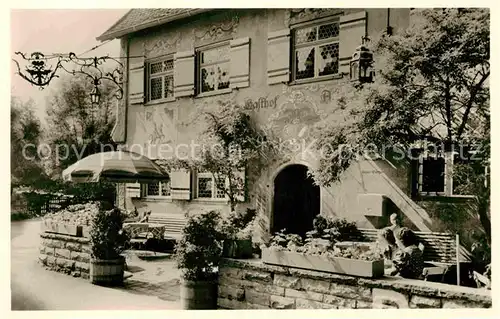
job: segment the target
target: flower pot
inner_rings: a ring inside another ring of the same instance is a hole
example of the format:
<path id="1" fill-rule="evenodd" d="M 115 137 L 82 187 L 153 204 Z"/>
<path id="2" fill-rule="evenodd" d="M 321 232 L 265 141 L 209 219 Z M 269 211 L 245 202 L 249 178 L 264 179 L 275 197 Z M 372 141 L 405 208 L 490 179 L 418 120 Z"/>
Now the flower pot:
<path id="1" fill-rule="evenodd" d="M 125 259 L 122 255 L 120 258 L 111 260 L 91 259 L 90 262 L 90 280 L 93 284 L 107 286 L 115 286 L 122 285 L 124 278 Z"/>
<path id="2" fill-rule="evenodd" d="M 182 309 L 188 310 L 191 309 L 217 309 L 217 281 L 212 280 L 208 280 L 190 281 L 182 280 L 180 287 L 180 296 Z"/>
<path id="3" fill-rule="evenodd" d="M 250 237 L 249 239 L 245 239 L 225 240 L 223 246 L 223 254 L 222 256 L 227 258 L 242 259 L 251 258 L 253 255 L 252 239 Z"/>
<path id="4" fill-rule="evenodd" d="M 287 251 L 279 251 L 267 248 L 262 250 L 262 261 L 267 264 L 283 266 L 333 273 L 372 278 L 378 278 L 384 276 L 384 259 L 370 261 L 338 257 L 332 257 L 313 255 L 302 253 Z"/>

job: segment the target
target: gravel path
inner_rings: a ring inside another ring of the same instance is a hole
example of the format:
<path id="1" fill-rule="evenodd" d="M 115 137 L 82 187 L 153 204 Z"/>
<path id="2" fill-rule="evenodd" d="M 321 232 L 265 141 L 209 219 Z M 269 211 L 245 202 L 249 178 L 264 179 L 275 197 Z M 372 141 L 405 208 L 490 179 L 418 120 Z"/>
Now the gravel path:
<path id="1" fill-rule="evenodd" d="M 124 287 L 120 288 L 109 288 L 92 285 L 88 281 L 44 269 L 41 265 L 37 263 L 39 240 L 40 221 L 11 222 L 11 274 L 12 310 L 133 310 L 180 309 L 178 272 L 172 260 L 162 260 L 147 262 L 133 256 L 127 257 L 127 262 L 134 271 L 132 277 L 126 280 Z"/>

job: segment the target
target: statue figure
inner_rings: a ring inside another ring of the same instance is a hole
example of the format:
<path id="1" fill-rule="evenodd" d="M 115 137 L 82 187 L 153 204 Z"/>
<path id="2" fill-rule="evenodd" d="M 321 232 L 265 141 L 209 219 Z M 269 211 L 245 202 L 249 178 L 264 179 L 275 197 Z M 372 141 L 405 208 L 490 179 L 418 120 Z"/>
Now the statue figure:
<path id="1" fill-rule="evenodd" d="M 390 227 L 386 227 L 379 231 L 378 236 L 377 245 L 380 252 L 384 257 L 384 258 L 390 265 L 394 255 L 398 248 L 395 237 Z"/>
<path id="2" fill-rule="evenodd" d="M 405 278 L 416 279 L 420 279 L 422 276 L 422 272 L 424 267 L 424 263 L 422 251 L 418 246 L 418 240 L 414 233 L 409 229 L 403 226 L 396 235 L 396 239 L 401 245 L 395 254 L 393 260 L 393 267 L 388 271 L 389 275 L 397 275 Z"/>

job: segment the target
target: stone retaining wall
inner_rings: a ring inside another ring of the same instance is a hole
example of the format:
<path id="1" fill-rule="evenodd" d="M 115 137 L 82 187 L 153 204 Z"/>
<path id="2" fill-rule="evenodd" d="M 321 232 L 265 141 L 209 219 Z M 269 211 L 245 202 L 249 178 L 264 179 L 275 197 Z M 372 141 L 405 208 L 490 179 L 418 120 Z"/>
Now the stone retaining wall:
<path id="1" fill-rule="evenodd" d="M 81 277 L 85 279 L 89 279 L 90 257 L 90 250 L 89 239 L 84 237 L 76 237 L 65 235 L 45 232 L 40 234 L 41 240 L 39 262 L 48 269 L 68 274 L 77 277 Z"/>
<path id="2" fill-rule="evenodd" d="M 490 308 L 492 303 L 490 291 L 450 285 L 391 277 L 380 279 L 368 279 L 275 266 L 265 265 L 259 260 L 237 260 L 225 259 L 220 268 L 218 294 L 218 307 L 228 309 L 334 309 L 357 308 Z"/>

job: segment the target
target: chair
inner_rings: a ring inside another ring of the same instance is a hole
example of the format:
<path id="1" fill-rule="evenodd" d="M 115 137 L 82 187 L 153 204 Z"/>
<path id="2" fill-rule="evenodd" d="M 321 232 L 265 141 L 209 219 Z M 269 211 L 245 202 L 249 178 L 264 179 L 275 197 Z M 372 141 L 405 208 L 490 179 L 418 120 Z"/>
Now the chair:
<path id="1" fill-rule="evenodd" d="M 492 289 L 491 288 L 491 281 L 485 276 L 475 271 L 473 271 L 473 278 L 476 283 L 478 288 Z"/>
<path id="2" fill-rule="evenodd" d="M 123 230 L 127 232 L 130 236 L 130 243 L 133 244 L 137 244 L 140 246 L 145 244 L 147 240 L 147 238 L 149 231 L 149 227 L 148 223 L 124 223 L 123 226 Z"/>

